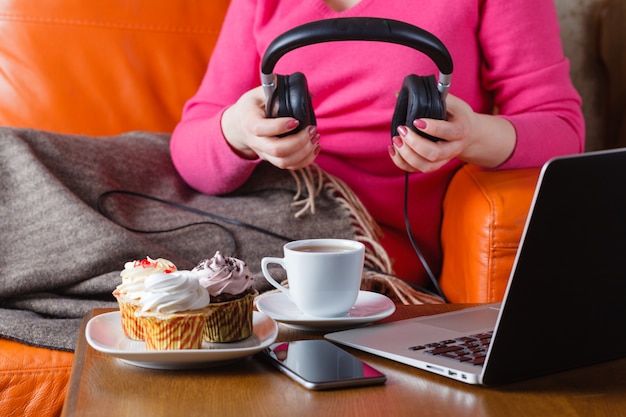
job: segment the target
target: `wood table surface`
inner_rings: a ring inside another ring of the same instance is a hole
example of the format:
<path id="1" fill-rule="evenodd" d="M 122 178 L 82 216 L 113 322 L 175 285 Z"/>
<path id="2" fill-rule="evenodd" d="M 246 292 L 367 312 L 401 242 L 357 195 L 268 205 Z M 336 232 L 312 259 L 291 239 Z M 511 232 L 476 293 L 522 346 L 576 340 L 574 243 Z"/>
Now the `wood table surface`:
<path id="1" fill-rule="evenodd" d="M 543 416 L 557 417 L 562 416 L 626 416 L 626 358 L 494 388 L 468 385 L 353 349 L 349 351 L 387 375 L 386 385 L 326 391 L 309 391 L 257 358 L 247 357 L 229 365 L 197 370 L 154 370 L 133 366 L 91 348 L 86 341 L 83 327 L 77 346 L 69 388 L 61 416 L 147 416 L 296 416 L 455 416 L 504 416 L 508 417 Z M 427 315 L 467 307 L 462 305 L 399 306 L 393 315 L 384 321 Z M 321 338 L 323 334 L 301 331 L 279 325 L 278 341 Z M 111 310 L 96 310 L 85 318 L 84 324 L 92 317 Z"/>

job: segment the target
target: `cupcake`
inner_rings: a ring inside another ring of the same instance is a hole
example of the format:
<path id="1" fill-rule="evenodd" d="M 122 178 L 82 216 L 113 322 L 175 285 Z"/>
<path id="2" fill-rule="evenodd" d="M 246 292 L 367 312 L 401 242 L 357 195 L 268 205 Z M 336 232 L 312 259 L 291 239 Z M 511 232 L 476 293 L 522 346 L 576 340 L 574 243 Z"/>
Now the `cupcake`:
<path id="1" fill-rule="evenodd" d="M 145 281 L 145 288 L 140 300 L 141 307 L 134 313 L 142 327 L 147 350 L 163 350 L 196 349 L 202 348 L 204 326 L 206 322 L 210 297 L 205 288 L 201 287 L 195 273 L 188 271 L 178 271 L 167 273 L 160 273 L 149 276 Z"/>
<path id="2" fill-rule="evenodd" d="M 121 271 L 122 283 L 116 287 L 113 293 L 117 300 L 120 310 L 123 330 L 125 335 L 132 339 L 139 340 L 143 340 L 143 333 L 141 328 L 138 323 L 134 314 L 139 307 L 139 300 L 143 292 L 145 279 L 149 276 L 158 273 L 170 273 L 177 270 L 176 266 L 170 261 L 162 258 L 154 260 L 147 256 L 145 259 L 128 262 L 124 265 L 124 270 Z"/>
<path id="3" fill-rule="evenodd" d="M 241 340 L 250 336 L 252 332 L 253 300 L 257 293 L 253 287 L 254 280 L 245 262 L 233 257 L 224 257 L 218 250 L 213 258 L 202 260 L 193 270 L 197 275 L 200 285 L 208 290 L 211 298 L 211 302 L 204 332 L 204 340 L 208 342 L 232 342 Z"/>

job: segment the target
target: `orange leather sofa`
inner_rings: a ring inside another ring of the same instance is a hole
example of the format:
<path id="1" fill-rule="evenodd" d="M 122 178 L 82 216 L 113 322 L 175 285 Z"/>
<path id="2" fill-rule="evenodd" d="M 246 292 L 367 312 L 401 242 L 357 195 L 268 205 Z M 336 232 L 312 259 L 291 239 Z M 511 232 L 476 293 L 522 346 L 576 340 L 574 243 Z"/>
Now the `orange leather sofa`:
<path id="1" fill-rule="evenodd" d="M 111 135 L 133 130 L 171 132 L 180 117 L 183 103 L 194 93 L 203 75 L 229 0 L 187 0 L 181 3 L 162 0 L 59 0 L 48 2 L 33 0 L 2 0 L 0 7 L 0 125 L 35 128 L 59 132 L 92 135 Z M 496 172 L 465 165 L 454 177 L 445 198 L 442 237 L 444 257 L 441 285 L 451 302 L 488 302 L 502 299 L 538 176 L 539 169 Z M 28 415 L 53 416 L 60 414 L 74 354 L 26 346 L 16 342 L 0 339 L 0 414 L 7 416 Z"/>

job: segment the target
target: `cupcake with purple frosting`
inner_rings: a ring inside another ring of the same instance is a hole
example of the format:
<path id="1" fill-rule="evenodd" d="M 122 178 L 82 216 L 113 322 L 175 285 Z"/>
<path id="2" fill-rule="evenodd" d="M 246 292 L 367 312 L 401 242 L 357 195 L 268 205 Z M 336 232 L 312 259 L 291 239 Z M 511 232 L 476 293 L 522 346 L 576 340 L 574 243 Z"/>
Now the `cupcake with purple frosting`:
<path id="1" fill-rule="evenodd" d="M 253 286 L 254 280 L 245 262 L 233 257 L 224 257 L 218 250 L 212 258 L 201 261 L 192 271 L 196 274 L 199 284 L 208 291 L 211 300 L 203 335 L 205 341 L 217 343 L 240 341 L 252 335 L 253 302 L 257 293 Z"/>

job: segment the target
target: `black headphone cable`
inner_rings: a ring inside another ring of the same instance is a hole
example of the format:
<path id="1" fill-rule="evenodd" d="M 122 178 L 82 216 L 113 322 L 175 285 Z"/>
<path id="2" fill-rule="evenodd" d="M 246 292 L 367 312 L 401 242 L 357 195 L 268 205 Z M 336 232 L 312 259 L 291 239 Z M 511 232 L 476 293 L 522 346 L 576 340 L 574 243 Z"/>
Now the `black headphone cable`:
<path id="1" fill-rule="evenodd" d="M 234 219 L 218 215 L 189 206 L 153 196 L 143 193 L 126 190 L 111 190 L 101 193 L 97 199 L 96 206 L 100 214 L 116 224 L 131 232 L 149 234 L 164 233 L 171 232 L 194 226 L 203 225 L 208 225 L 215 226 L 225 231 L 229 236 L 235 249 L 237 248 L 236 241 L 233 234 L 227 227 L 215 222 L 220 221 L 232 225 L 249 229 L 262 234 L 287 242 L 295 240 L 291 238 L 257 226 Z M 133 228 L 121 224 L 108 216 L 104 207 L 104 200 L 109 197 L 116 194 L 121 195 L 127 195 L 151 201 L 177 209 L 193 213 L 216 221 L 193 222 L 167 229 L 147 230 Z M 364 269 L 386 276 L 396 278 L 401 280 L 416 290 L 434 296 L 442 298 L 446 303 L 447 301 L 443 296 L 438 285 L 434 285 L 438 292 L 437 293 L 410 282 L 392 274 L 381 271 L 368 265 L 364 265 Z M 420 250 L 417 246 L 410 232 L 407 213 L 408 187 L 405 187 L 405 218 L 410 239 L 413 246 L 424 265 L 431 280 L 437 282 Z"/>
<path id="2" fill-rule="evenodd" d="M 437 296 L 443 299 L 444 302 L 449 303 L 444 293 L 439 284 L 438 280 L 435 276 L 426 259 L 418 245 L 413 235 L 410 223 L 408 206 L 409 196 L 409 173 L 408 170 L 405 174 L 404 199 L 404 217 L 407 234 L 411 244 L 414 250 L 421 262 L 435 290 Z"/>

